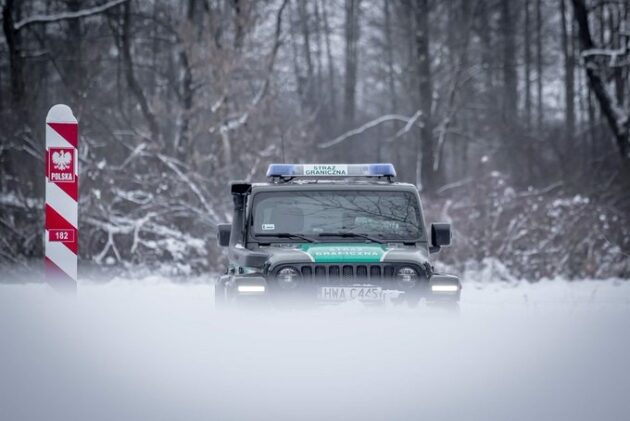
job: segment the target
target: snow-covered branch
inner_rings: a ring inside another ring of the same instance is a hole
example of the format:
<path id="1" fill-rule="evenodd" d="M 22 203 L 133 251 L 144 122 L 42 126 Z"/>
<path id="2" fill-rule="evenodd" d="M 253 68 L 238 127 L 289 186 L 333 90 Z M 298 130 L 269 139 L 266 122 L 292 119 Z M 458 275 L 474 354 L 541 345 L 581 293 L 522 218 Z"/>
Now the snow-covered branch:
<path id="1" fill-rule="evenodd" d="M 185 174 L 178 168 L 176 159 L 160 154 L 156 154 L 157 158 L 161 161 L 170 169 L 186 184 L 199 200 L 202 204 L 205 210 L 212 219 L 214 223 L 218 220 L 213 208 L 208 202 L 203 194 L 197 185 Z"/>
<path id="2" fill-rule="evenodd" d="M 323 149 L 336 145 L 350 138 L 363 133 L 364 132 L 381 124 L 391 121 L 397 121 L 404 122 L 405 126 L 399 131 L 396 134 L 392 139 L 399 137 L 403 134 L 407 133 L 416 122 L 422 114 L 419 109 L 413 116 L 409 117 L 397 114 L 389 114 L 381 116 L 364 124 L 359 127 L 346 132 L 336 138 L 318 145 L 318 148 Z"/>
<path id="3" fill-rule="evenodd" d="M 185 251 L 187 248 L 196 250 L 199 254 L 203 253 L 204 240 L 156 222 L 151 221 L 158 215 L 154 212 L 148 212 L 143 217 L 135 219 L 111 214 L 104 220 L 88 215 L 83 218 L 87 225 L 102 231 L 107 235 L 107 239 L 100 252 L 94 255 L 95 262 L 101 263 L 111 251 L 119 262 L 123 259 L 115 239 L 116 235 L 131 235 L 133 239 L 128 253 L 137 254 L 140 245 L 147 249 L 164 249 L 181 259 L 186 255 Z M 148 234 L 145 239 L 141 236 L 141 232 Z"/>
<path id="4" fill-rule="evenodd" d="M 593 57 L 599 56 L 608 57 L 609 61 L 608 65 L 611 67 L 622 67 L 630 64 L 630 60 L 620 61 L 620 58 L 625 57 L 630 55 L 630 42 L 625 46 L 616 49 L 594 48 L 586 50 L 581 53 L 582 58 L 586 61 L 588 58 Z"/>
<path id="5" fill-rule="evenodd" d="M 36 15 L 22 20 L 15 23 L 14 28 L 17 31 L 29 25 L 37 23 L 49 23 L 61 21 L 61 20 L 74 19 L 85 17 L 101 13 L 130 0 L 113 0 L 102 5 L 73 12 L 65 12 L 53 14 L 41 15 Z"/>

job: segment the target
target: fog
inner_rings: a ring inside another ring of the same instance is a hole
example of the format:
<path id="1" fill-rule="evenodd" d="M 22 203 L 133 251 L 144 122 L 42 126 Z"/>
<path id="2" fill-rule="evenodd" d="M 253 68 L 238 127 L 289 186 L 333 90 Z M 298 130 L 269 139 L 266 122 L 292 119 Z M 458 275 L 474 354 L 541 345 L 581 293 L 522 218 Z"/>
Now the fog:
<path id="1" fill-rule="evenodd" d="M 629 415 L 630 364 L 627 357 L 630 313 L 630 283 L 617 281 L 545 281 L 534 284 L 465 282 L 459 314 L 425 308 L 375 308 L 356 303 L 298 311 L 214 311 L 211 284 L 180 285 L 155 278 L 139 282 L 83 283 L 76 297 L 60 296 L 42 284 L 0 285 L 0 418 L 8 420 L 247 419 L 438 419 L 443 420 L 622 419 Z"/>

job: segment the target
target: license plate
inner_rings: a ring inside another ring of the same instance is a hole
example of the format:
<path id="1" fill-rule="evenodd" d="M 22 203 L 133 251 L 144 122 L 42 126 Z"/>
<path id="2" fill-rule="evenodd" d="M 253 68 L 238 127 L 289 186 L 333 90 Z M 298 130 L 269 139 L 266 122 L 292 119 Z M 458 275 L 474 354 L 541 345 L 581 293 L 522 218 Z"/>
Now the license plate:
<path id="1" fill-rule="evenodd" d="M 371 301 L 378 301 L 383 300 L 383 292 L 381 288 L 377 287 L 321 287 L 319 293 L 318 297 L 320 300 L 331 301 L 346 301 L 350 300 Z"/>

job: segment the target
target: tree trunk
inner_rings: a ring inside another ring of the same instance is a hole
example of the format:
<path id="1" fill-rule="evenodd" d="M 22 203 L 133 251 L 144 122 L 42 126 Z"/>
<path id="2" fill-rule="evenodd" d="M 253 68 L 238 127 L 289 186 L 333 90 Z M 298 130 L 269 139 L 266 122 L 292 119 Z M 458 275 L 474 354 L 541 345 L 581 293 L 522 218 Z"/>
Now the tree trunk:
<path id="1" fill-rule="evenodd" d="M 416 155 L 417 161 L 420 165 L 420 170 L 416 167 L 416 183 L 425 191 L 431 191 L 436 188 L 436 172 L 434 166 L 434 152 L 433 129 L 432 113 L 433 97 L 433 87 L 430 58 L 429 45 L 429 7 L 428 0 L 417 0 L 415 6 L 416 33 L 417 67 L 419 82 L 419 91 L 420 109 L 422 112 L 422 120 L 423 126 L 421 130 L 420 143 L 420 147 L 416 146 Z"/>
<path id="2" fill-rule="evenodd" d="M 516 63 L 515 54 L 516 50 L 514 33 L 514 21 L 513 17 L 514 13 L 511 9 L 511 0 L 501 0 L 501 32 L 503 40 L 503 98 L 502 102 L 503 122 L 507 127 L 511 127 L 514 123 L 516 119 L 518 99 L 517 82 Z"/>
<path id="3" fill-rule="evenodd" d="M 160 136 L 159 127 L 156 119 L 150 108 L 147 100 L 142 88 L 136 78 L 134 70 L 134 66 L 131 53 L 131 36 L 130 27 L 131 23 L 130 10 L 130 3 L 126 2 L 124 6 L 121 40 L 123 61 L 125 69 L 125 74 L 127 83 L 130 89 L 135 96 L 140 106 L 143 115 L 148 124 L 151 138 L 159 145 L 160 143 Z"/>
<path id="4" fill-rule="evenodd" d="M 528 132 L 531 128 L 532 107 L 531 100 L 531 37 L 530 30 L 531 32 L 530 13 L 530 0 L 524 0 L 525 15 L 524 30 L 524 67 L 525 107 L 525 125 Z"/>
<path id="5" fill-rule="evenodd" d="M 181 88 L 182 92 L 181 99 L 182 105 L 181 118 L 178 137 L 177 135 L 178 143 L 175 145 L 176 155 L 181 161 L 186 162 L 188 157 L 193 153 L 190 149 L 191 144 L 190 121 L 194 95 L 193 86 L 193 79 L 192 70 L 185 47 L 181 46 L 182 51 L 180 51 L 179 56 L 180 65 L 182 68 Z"/>
<path id="6" fill-rule="evenodd" d="M 491 25 L 491 13 L 488 9 L 487 1 L 484 0 L 479 3 L 479 10 L 477 15 L 479 20 L 476 30 L 480 39 L 483 73 L 483 91 L 486 96 L 487 104 L 489 109 L 494 109 L 496 106 L 493 86 L 495 62 L 494 64 L 495 54 L 492 40 Z"/>
<path id="7" fill-rule="evenodd" d="M 625 86 L 627 82 L 627 76 L 626 71 L 630 66 L 618 66 L 613 69 L 613 71 L 615 94 L 618 104 L 624 105 L 625 101 Z M 616 33 L 613 48 L 617 49 L 622 47 L 626 41 L 626 38 L 630 36 L 630 34 L 622 34 L 621 31 L 624 25 L 622 22 L 630 23 L 628 19 L 628 3 L 624 5 L 617 5 L 618 13 L 617 24 L 618 30 L 610 29 Z M 623 6 L 625 10 L 621 10 Z"/>
<path id="8" fill-rule="evenodd" d="M 292 53 L 292 60 L 296 82 L 296 88 L 302 112 L 305 112 L 307 108 L 305 104 L 306 90 L 306 79 L 303 75 L 299 58 L 300 54 L 298 46 L 298 36 L 296 32 L 296 27 L 297 21 L 295 18 L 292 3 L 289 3 L 289 30 L 291 39 Z"/>
<path id="9" fill-rule="evenodd" d="M 329 108 L 330 106 L 331 125 L 334 129 L 336 125 L 337 117 L 337 100 L 335 78 L 334 63 L 332 55 L 330 36 L 331 32 L 328 19 L 327 6 L 324 0 L 322 4 L 322 16 L 324 27 L 324 35 L 326 50 L 328 73 L 328 78 L 330 101 Z"/>
<path id="10" fill-rule="evenodd" d="M 186 46 L 187 38 L 183 36 L 184 40 L 180 46 L 179 57 L 179 63 L 181 67 L 181 104 L 182 108 L 180 117 L 179 132 L 176 137 L 175 152 L 177 158 L 183 162 L 187 162 L 192 155 L 191 147 L 192 142 L 190 128 L 190 123 L 194 97 L 192 68 Z M 196 0 L 189 0 L 186 16 L 188 25 L 193 26 L 195 25 L 194 19 L 196 6 Z M 192 42 L 192 40 L 187 41 Z"/>
<path id="11" fill-rule="evenodd" d="M 539 134 L 542 129 L 544 111 L 543 106 L 543 92 L 542 88 L 543 84 L 543 68 L 542 35 L 542 0 L 536 0 L 536 55 L 537 89 L 537 127 Z"/>
<path id="12" fill-rule="evenodd" d="M 71 96 L 76 104 L 80 104 L 83 96 L 84 86 L 84 76 L 82 50 L 82 23 L 81 19 L 71 19 L 67 21 L 68 27 L 68 35 L 66 39 L 68 48 L 66 50 L 67 57 L 63 64 L 68 88 Z M 69 11 L 76 12 L 80 10 L 83 2 L 80 0 L 67 0 L 67 4 Z"/>
<path id="13" fill-rule="evenodd" d="M 302 33 L 302 41 L 303 53 L 306 64 L 306 74 L 304 90 L 303 101 L 307 114 L 310 114 L 314 108 L 314 104 L 317 102 L 314 97 L 316 93 L 314 89 L 314 75 L 315 71 L 312 58 L 311 41 L 311 37 L 309 21 L 309 16 L 307 8 L 307 0 L 302 0 L 298 2 L 298 16 L 300 24 L 300 28 Z"/>
<path id="14" fill-rule="evenodd" d="M 317 99 L 318 115 L 321 116 L 321 107 L 323 100 L 323 95 L 322 91 L 323 85 L 323 62 L 322 58 L 323 54 L 322 31 L 321 15 L 319 5 L 319 0 L 315 0 L 314 7 L 315 23 L 314 21 L 315 31 L 316 55 L 315 54 L 316 64 L 316 79 L 313 83 L 313 89 L 317 89 Z"/>
<path id="15" fill-rule="evenodd" d="M 565 111 L 565 138 L 568 144 L 574 140 L 575 124 L 575 103 L 574 99 L 575 95 L 574 78 L 574 61 L 573 54 L 570 47 L 570 40 L 568 32 L 566 16 L 566 9 L 565 0 L 560 0 L 561 34 L 562 51 L 564 57 Z"/>
<path id="16" fill-rule="evenodd" d="M 532 39 L 531 34 L 532 30 L 530 6 L 530 0 L 525 0 L 524 45 L 524 65 L 525 105 L 525 126 L 528 137 L 526 141 L 527 177 L 528 183 L 532 183 L 534 176 L 534 142 L 530 135 L 532 126 L 532 109 L 531 80 L 532 66 L 531 43 Z"/>
<path id="17" fill-rule="evenodd" d="M 307 76 L 310 82 L 312 78 L 314 73 L 314 68 L 311 55 L 311 51 L 309 16 L 307 9 L 307 1 L 303 0 L 298 2 L 298 14 L 302 33 L 303 43 L 304 56 L 307 66 Z"/>
<path id="18" fill-rule="evenodd" d="M 12 105 L 19 115 L 22 111 L 22 105 L 24 98 L 23 60 L 21 56 L 20 36 L 19 32 L 14 29 L 14 15 L 20 6 L 22 2 L 14 2 L 14 0 L 6 0 L 2 10 L 3 24 L 3 30 L 8 47 Z"/>
<path id="19" fill-rule="evenodd" d="M 383 4 L 383 8 L 385 20 L 384 26 L 385 44 L 386 48 L 385 55 L 387 59 L 388 78 L 387 76 L 390 97 L 391 101 L 390 112 L 393 113 L 397 110 L 397 98 L 395 86 L 394 61 L 393 56 L 394 45 L 393 44 L 391 29 L 391 19 L 390 4 L 388 0 L 384 0 Z"/>
<path id="20" fill-rule="evenodd" d="M 244 35 L 245 31 L 244 26 L 243 5 L 241 0 L 232 0 L 232 6 L 234 15 L 233 19 L 234 25 L 234 49 L 238 51 L 242 48 L 244 39 Z"/>
<path id="21" fill-rule="evenodd" d="M 460 66 L 464 75 L 469 71 L 470 64 L 469 49 L 471 36 L 472 18 L 472 12 L 473 6 L 469 0 L 461 0 L 461 19 L 460 24 L 463 29 L 460 36 L 460 44 L 461 48 L 460 55 Z M 457 176 L 463 178 L 468 174 L 469 156 L 469 143 L 468 139 L 463 139 L 458 143 L 461 145 L 460 154 L 460 162 L 459 166 L 460 170 Z M 469 110 L 463 110 L 459 119 L 461 125 L 466 132 L 470 129 L 471 114 Z M 460 91 L 462 91 L 461 95 L 462 101 L 468 101 L 472 99 L 473 91 L 470 84 L 465 81 Z"/>
<path id="22" fill-rule="evenodd" d="M 346 0 L 345 9 L 346 7 L 345 26 L 345 76 L 344 99 L 344 115 L 346 128 L 352 127 L 355 122 L 355 110 L 358 57 L 359 23 L 359 12 L 360 0 Z"/>

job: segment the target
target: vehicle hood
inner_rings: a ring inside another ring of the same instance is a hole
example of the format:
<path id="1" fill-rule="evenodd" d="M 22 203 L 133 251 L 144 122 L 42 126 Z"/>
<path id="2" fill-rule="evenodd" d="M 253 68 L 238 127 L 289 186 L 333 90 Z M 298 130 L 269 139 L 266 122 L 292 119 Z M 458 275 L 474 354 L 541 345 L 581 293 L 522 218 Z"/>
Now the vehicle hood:
<path id="1" fill-rule="evenodd" d="M 390 246 L 385 244 L 367 243 L 309 243 L 286 247 L 269 247 L 265 249 L 266 253 L 270 254 L 269 263 L 272 268 L 280 264 L 297 263 L 373 263 L 404 262 L 422 265 L 428 262 L 428 251 L 423 247 L 412 247 Z"/>

